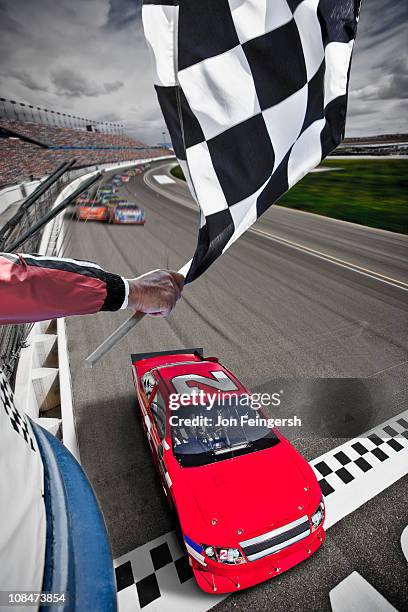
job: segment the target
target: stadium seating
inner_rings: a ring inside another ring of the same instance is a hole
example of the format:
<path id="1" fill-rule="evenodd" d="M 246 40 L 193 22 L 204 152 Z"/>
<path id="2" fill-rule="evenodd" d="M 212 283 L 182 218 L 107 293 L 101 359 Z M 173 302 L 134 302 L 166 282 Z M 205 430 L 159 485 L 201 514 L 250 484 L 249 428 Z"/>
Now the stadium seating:
<path id="1" fill-rule="evenodd" d="M 11 130 L 32 139 L 37 140 L 49 146 L 60 146 L 67 147 L 74 146 L 97 147 L 145 147 L 143 143 L 126 135 L 121 135 L 86 131 L 78 129 L 49 126 L 38 123 L 34 123 L 5 119 L 0 119 L 0 128 Z"/>
<path id="2" fill-rule="evenodd" d="M 73 158 L 77 160 L 76 167 L 84 167 L 92 165 L 130 160 L 168 154 L 167 149 L 148 148 L 141 142 L 126 135 L 93 132 L 77 129 L 56 127 L 35 123 L 4 119 L 0 119 L 0 187 L 35 178 L 40 178 L 51 172 L 62 162 Z"/>

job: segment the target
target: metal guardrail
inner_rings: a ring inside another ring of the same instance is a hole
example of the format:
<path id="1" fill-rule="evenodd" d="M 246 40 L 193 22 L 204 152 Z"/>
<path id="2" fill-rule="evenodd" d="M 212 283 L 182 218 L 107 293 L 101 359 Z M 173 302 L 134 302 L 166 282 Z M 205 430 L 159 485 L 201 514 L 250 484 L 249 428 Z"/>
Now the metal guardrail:
<path id="1" fill-rule="evenodd" d="M 81 193 L 102 177 L 100 171 L 111 168 L 112 163 L 100 164 L 90 167 L 80 167 L 74 166 L 75 160 L 70 160 L 57 168 L 54 173 L 41 182 L 34 192 L 23 201 L 15 214 L 0 230 L 0 252 L 15 252 L 18 248 L 18 252 L 39 253 L 44 226 L 64 209 Z M 16 372 L 20 353 L 32 328 L 33 324 L 24 324 L 20 325 L 8 325 L 0 326 L 0 365 L 13 387 L 15 380 Z M 55 207 L 55 202 L 62 189 L 74 180 L 91 172 L 95 172 L 94 176 L 83 182 L 79 188 L 68 196 Z M 67 246 L 65 236 L 59 252 L 55 252 L 58 236 L 54 235 L 46 251 L 47 255 L 61 255 Z M 152 160 L 148 158 L 121 162 L 117 167 L 126 167 Z M 55 225 L 51 231 L 55 234 Z"/>
<path id="2" fill-rule="evenodd" d="M 18 247 L 19 252 L 38 253 L 45 224 L 53 217 L 52 208 L 56 198 L 66 184 L 72 180 L 71 174 L 77 174 L 76 170 L 70 172 L 75 162 L 75 158 L 61 165 L 46 179 L 22 202 L 17 211 L 0 230 L 0 252 L 15 252 Z M 12 385 L 14 384 L 16 370 L 20 353 L 25 344 L 26 339 L 32 327 L 32 324 L 22 324 L 18 325 L 6 325 L 0 326 L 0 365 Z M 58 206 L 57 214 L 85 189 L 89 184 L 85 184 L 82 189 L 78 190 Z"/>
<path id="3" fill-rule="evenodd" d="M 0 252 L 12 252 L 11 246 L 18 238 L 24 234 L 50 210 L 54 199 L 61 190 L 65 183 L 64 176 L 67 172 L 75 164 L 75 159 L 60 165 L 48 178 L 40 183 L 33 193 L 28 196 L 20 205 L 17 211 L 0 230 Z M 38 252 L 39 245 L 41 240 L 41 233 L 36 233 L 23 247 L 29 252 Z"/>

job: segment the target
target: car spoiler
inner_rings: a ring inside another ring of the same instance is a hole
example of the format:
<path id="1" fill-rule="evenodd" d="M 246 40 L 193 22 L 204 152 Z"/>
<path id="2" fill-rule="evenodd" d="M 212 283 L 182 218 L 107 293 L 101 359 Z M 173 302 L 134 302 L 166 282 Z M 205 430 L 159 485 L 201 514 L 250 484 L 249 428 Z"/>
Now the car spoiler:
<path id="1" fill-rule="evenodd" d="M 173 355 L 180 354 L 193 354 L 203 359 L 203 348 L 188 348 L 186 349 L 178 349 L 166 351 L 153 352 L 139 353 L 135 354 L 131 354 L 132 363 L 134 363 L 141 360 L 159 356 Z"/>

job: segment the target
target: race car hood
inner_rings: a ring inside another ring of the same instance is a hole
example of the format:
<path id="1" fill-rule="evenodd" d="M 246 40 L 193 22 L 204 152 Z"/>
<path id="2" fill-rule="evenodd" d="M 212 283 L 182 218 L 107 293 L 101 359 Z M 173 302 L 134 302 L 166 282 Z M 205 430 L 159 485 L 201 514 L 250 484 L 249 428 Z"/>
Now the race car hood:
<path id="1" fill-rule="evenodd" d="M 103 214 L 107 211 L 105 206 L 96 206 L 90 207 L 84 206 L 80 206 L 79 209 L 80 214 L 91 216 L 95 216 L 98 215 Z"/>
<path id="2" fill-rule="evenodd" d="M 230 545 L 245 536 L 250 537 L 257 534 L 263 533 L 310 513 L 309 483 L 301 465 L 303 458 L 288 444 L 282 442 L 273 448 L 256 452 L 197 468 L 182 468 L 183 479 L 189 488 L 203 519 L 205 532 L 212 534 L 211 544 Z M 237 537 L 238 529 L 244 534 Z"/>

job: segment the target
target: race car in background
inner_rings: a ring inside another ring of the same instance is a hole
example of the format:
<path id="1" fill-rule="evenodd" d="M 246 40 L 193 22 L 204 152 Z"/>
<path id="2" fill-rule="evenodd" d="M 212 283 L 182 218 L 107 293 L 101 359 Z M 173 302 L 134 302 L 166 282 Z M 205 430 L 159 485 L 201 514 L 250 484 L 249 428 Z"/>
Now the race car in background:
<path id="1" fill-rule="evenodd" d="M 109 184 L 105 184 L 97 190 L 95 197 L 99 200 L 101 204 L 107 204 L 114 195 L 116 189 L 117 191 L 118 189 L 119 188 L 114 188 L 113 186 Z"/>
<path id="2" fill-rule="evenodd" d="M 112 186 L 108 185 L 101 187 L 98 191 L 98 195 L 99 197 L 104 196 L 108 196 L 113 194 L 114 193 L 114 189 Z"/>
<path id="3" fill-rule="evenodd" d="M 107 204 L 111 201 L 112 197 L 113 194 L 104 194 L 100 195 L 99 193 L 99 199 L 101 204 Z"/>
<path id="4" fill-rule="evenodd" d="M 89 221 L 107 221 L 109 218 L 109 214 L 108 209 L 106 205 L 101 203 L 99 199 L 78 198 L 76 205 L 76 215 L 78 220 Z"/>
<path id="5" fill-rule="evenodd" d="M 150 168 L 151 165 L 149 163 L 145 163 L 137 166 L 132 170 L 127 173 L 133 173 L 130 175 L 134 176 L 142 174 L 145 171 Z"/>
<path id="6" fill-rule="evenodd" d="M 115 224 L 126 224 L 145 225 L 145 210 L 136 204 L 125 200 L 120 200 L 114 203 L 111 201 L 109 208 L 109 222 Z"/>
<path id="7" fill-rule="evenodd" d="M 124 175 L 121 175 L 121 180 L 124 184 L 125 183 L 129 182 L 130 178 L 131 177 L 126 174 L 122 174 Z"/>
<path id="8" fill-rule="evenodd" d="M 325 507 L 319 484 L 309 464 L 277 430 L 264 424 L 265 415 L 260 411 L 258 424 L 249 424 L 255 412 L 244 400 L 250 393 L 229 370 L 213 357 L 203 358 L 201 349 L 184 349 L 166 352 L 132 355 L 132 372 L 143 425 L 168 502 L 178 517 L 180 533 L 197 583 L 205 592 L 231 592 L 257 584 L 285 571 L 306 559 L 320 547 L 325 537 L 324 527 Z M 183 404 L 175 409 L 174 400 L 184 397 Z M 195 402 L 200 394 L 200 403 Z"/>

